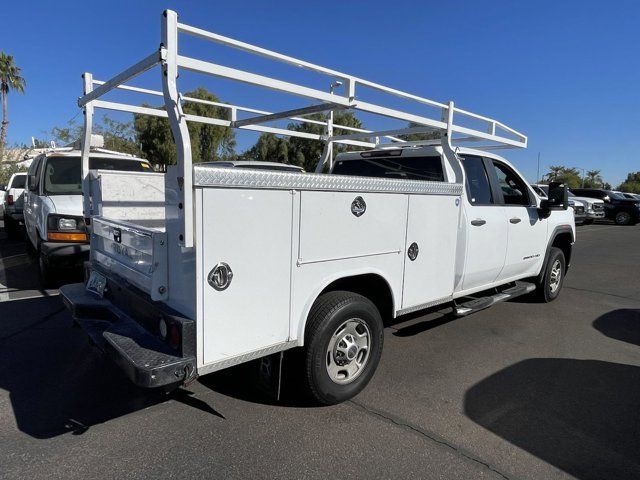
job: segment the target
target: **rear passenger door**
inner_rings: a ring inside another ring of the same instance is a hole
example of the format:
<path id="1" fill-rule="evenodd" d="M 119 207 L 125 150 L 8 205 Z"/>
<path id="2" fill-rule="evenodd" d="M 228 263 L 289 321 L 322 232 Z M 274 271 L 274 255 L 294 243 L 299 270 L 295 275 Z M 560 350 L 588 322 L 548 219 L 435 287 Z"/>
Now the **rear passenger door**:
<path id="1" fill-rule="evenodd" d="M 490 162 L 479 156 L 466 155 L 462 160 L 466 179 L 466 196 L 464 203 L 462 223 L 463 233 L 466 237 L 466 249 L 464 258 L 462 290 L 477 289 L 492 284 L 499 276 L 504 266 L 507 248 L 508 222 L 504 208 L 491 181 Z"/>
<path id="2" fill-rule="evenodd" d="M 490 160 L 492 178 L 497 184 L 500 201 L 504 206 L 508 231 L 507 250 L 505 264 L 497 280 L 504 280 L 537 274 L 546 250 L 547 221 L 540 216 L 535 199 L 527 184 L 517 172 L 506 164 L 498 160 Z"/>

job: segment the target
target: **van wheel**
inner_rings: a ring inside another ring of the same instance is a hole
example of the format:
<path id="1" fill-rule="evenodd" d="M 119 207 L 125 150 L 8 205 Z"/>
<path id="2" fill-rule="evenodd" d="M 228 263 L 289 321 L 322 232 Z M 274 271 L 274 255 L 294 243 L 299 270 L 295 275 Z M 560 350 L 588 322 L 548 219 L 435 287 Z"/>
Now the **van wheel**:
<path id="1" fill-rule="evenodd" d="M 537 284 L 537 290 L 539 299 L 544 302 L 548 303 L 556 299 L 559 295 L 563 285 L 566 268 L 566 263 L 564 254 L 561 249 L 552 246 L 545 268 L 545 272 L 541 280 Z"/>
<path id="2" fill-rule="evenodd" d="M 334 291 L 321 295 L 311 309 L 305 336 L 305 374 L 307 387 L 313 397 L 318 403 L 327 405 L 340 403 L 357 395 L 368 383 L 373 376 L 381 356 L 383 344 L 383 324 L 379 311 L 371 301 L 361 295 L 344 291 Z"/>
<path id="3" fill-rule="evenodd" d="M 41 252 L 38 256 L 39 261 L 38 262 L 40 281 L 42 285 L 45 289 L 54 288 L 55 286 L 55 280 L 54 273 L 52 269 L 47 260 Z"/>
<path id="4" fill-rule="evenodd" d="M 618 212 L 615 216 L 615 223 L 619 225 L 629 225 L 631 222 L 631 215 L 627 212 L 621 211 L 623 212 Z"/>

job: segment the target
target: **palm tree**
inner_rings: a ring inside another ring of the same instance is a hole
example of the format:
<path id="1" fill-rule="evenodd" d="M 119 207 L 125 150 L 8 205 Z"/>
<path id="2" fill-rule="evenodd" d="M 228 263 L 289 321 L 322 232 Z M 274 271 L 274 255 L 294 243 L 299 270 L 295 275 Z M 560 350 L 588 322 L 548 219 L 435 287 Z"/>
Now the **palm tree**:
<path id="1" fill-rule="evenodd" d="M 601 170 L 589 170 L 591 171 L 587 171 L 587 178 L 594 186 L 603 184 L 603 179 L 601 175 L 600 174 Z"/>
<path id="2" fill-rule="evenodd" d="M 547 173 L 547 177 L 549 181 L 554 181 L 562 174 L 565 169 L 565 167 L 561 166 L 549 166 L 549 173 Z"/>
<path id="3" fill-rule="evenodd" d="M 6 142 L 7 128 L 8 123 L 7 116 L 7 96 L 10 90 L 12 90 L 23 93 L 25 88 L 25 79 L 20 75 L 21 69 L 15 65 L 13 56 L 0 52 L 0 91 L 2 98 L 2 120 L 0 132 L 0 148 L 3 148 Z"/>

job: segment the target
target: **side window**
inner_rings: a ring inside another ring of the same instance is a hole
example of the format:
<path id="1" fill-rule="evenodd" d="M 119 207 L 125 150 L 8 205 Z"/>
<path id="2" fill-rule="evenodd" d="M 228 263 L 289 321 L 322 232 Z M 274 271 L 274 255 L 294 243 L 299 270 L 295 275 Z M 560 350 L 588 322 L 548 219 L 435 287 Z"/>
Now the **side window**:
<path id="1" fill-rule="evenodd" d="M 503 195 L 505 205 L 523 205 L 527 206 L 532 204 L 529 198 L 528 189 L 525 182 L 513 171 L 505 165 L 499 162 L 493 161 L 499 185 Z"/>
<path id="2" fill-rule="evenodd" d="M 470 156 L 465 156 L 462 163 L 466 176 L 466 187 L 470 203 L 474 205 L 485 205 L 494 203 L 492 196 L 490 184 L 482 157 Z"/>

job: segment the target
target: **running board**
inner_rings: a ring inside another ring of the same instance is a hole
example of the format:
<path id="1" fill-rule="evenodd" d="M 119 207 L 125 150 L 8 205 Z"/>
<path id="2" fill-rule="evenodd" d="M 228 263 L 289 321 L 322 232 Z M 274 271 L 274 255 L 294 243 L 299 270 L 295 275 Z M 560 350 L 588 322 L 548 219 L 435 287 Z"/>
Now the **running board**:
<path id="1" fill-rule="evenodd" d="M 515 285 L 492 295 L 476 298 L 471 300 L 454 306 L 454 314 L 459 317 L 465 316 L 470 314 L 487 308 L 497 303 L 508 300 L 530 293 L 535 290 L 536 286 L 533 283 L 517 281 Z"/>

